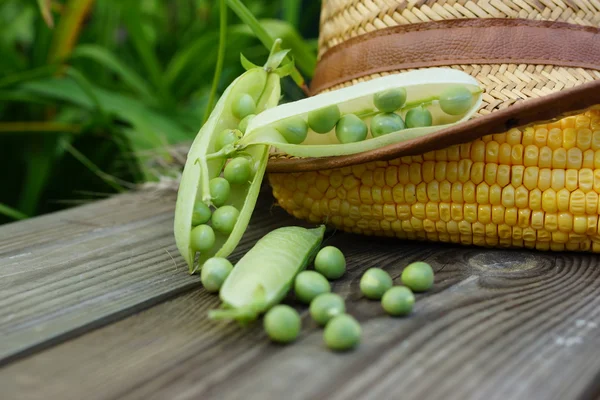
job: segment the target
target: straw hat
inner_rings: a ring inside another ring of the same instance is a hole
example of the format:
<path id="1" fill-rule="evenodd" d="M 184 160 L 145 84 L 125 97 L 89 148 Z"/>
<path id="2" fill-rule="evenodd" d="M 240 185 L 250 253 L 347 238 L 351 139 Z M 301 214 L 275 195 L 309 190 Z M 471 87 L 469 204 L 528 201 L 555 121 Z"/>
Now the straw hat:
<path id="1" fill-rule="evenodd" d="M 331 216 L 311 212 L 309 202 L 293 203 L 285 192 L 284 182 L 320 171 L 330 174 L 337 169 L 365 167 L 375 163 L 383 167 L 398 164 L 403 157 L 412 156 L 415 161 L 425 153 L 464 143 L 508 131 L 551 121 L 565 125 L 565 118 L 594 120 L 600 131 L 600 115 L 596 109 L 600 102 L 600 2 L 596 0 L 437 0 L 323 0 L 320 22 L 318 63 L 310 90 L 315 94 L 347 86 L 388 74 L 429 67 L 447 67 L 461 70 L 476 78 L 484 91 L 482 107 L 470 121 L 426 137 L 351 156 L 303 159 L 273 152 L 267 168 L 274 195 L 282 207 L 297 217 L 314 221 L 332 222 Z M 366 234 L 383 234 L 391 236 L 390 232 L 346 226 L 333 222 L 338 228 Z"/>

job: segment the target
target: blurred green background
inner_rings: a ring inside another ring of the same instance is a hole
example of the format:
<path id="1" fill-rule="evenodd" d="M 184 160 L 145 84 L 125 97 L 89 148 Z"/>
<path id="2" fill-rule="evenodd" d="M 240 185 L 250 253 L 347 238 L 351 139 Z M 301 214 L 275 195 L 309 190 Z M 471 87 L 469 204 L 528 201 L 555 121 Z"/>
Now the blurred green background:
<path id="1" fill-rule="evenodd" d="M 253 17 L 257 19 L 268 36 L 282 38 L 284 47 L 290 49 L 298 71 L 306 80 L 310 80 L 316 60 L 318 25 L 321 2 L 312 0 L 227 0 L 226 23 L 222 33 L 219 0 L 3 0 L 0 4 L 0 161 L 2 181 L 0 192 L 0 224 L 50 212 L 127 191 L 144 182 L 158 181 L 160 177 L 177 177 L 177 153 L 170 151 L 171 146 L 191 142 L 201 126 L 207 111 L 229 83 L 244 71 L 240 63 L 240 53 L 256 64 L 263 65 L 270 50 L 259 40 L 261 33 Z M 283 79 L 284 102 L 305 96 L 290 77 Z M 222 73 L 217 74 L 215 95 L 210 102 L 220 45 L 225 43 Z M 221 44 L 219 34 L 226 34 L 226 41 Z"/>

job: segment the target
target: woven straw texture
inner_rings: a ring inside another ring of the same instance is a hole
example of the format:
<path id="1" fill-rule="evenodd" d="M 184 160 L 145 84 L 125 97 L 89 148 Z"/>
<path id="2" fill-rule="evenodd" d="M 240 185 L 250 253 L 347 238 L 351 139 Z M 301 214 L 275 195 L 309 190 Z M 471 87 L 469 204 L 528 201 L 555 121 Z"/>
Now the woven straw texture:
<path id="1" fill-rule="evenodd" d="M 587 26 L 600 27 L 600 0 L 574 0 L 565 2 L 560 0 L 474 1 L 422 1 L 386 0 L 324 0 L 321 15 L 321 27 L 319 41 L 319 58 L 323 55 L 328 49 L 352 37 L 386 27 L 424 22 L 468 18 L 521 18 L 564 22 Z M 541 96 L 590 81 L 600 79 L 600 72 L 578 68 L 566 68 L 541 65 L 494 64 L 490 65 L 450 65 L 475 77 L 485 89 L 482 107 L 477 115 L 484 115 L 498 109 L 508 107 L 519 100 Z M 381 76 L 377 74 L 333 87 L 333 89 Z"/>
<path id="2" fill-rule="evenodd" d="M 524 247 L 542 250 L 567 250 L 600 252 L 600 204 L 597 199 L 600 188 L 600 105 L 582 114 L 561 119 L 552 123 L 514 129 L 505 133 L 487 136 L 472 142 L 417 156 L 371 162 L 342 168 L 315 172 L 268 174 L 274 195 L 281 207 L 295 216 L 315 223 L 326 222 L 342 230 L 361 234 L 498 247 Z M 319 58 L 330 48 L 360 34 L 396 25 L 464 18 L 521 18 L 564 22 L 600 28 L 600 0 L 507 0 L 453 1 L 437 0 L 323 0 L 320 24 Z M 464 71 L 477 79 L 484 90 L 483 103 L 478 115 L 484 115 L 510 106 L 516 102 L 545 95 L 591 81 L 600 79 L 600 72 L 578 68 L 566 68 L 548 65 L 506 64 L 478 65 L 447 65 Z M 462 163 L 475 163 L 464 191 L 458 191 L 459 200 L 455 201 L 456 173 Z M 503 196 L 501 205 L 497 193 L 526 193 L 530 200 L 521 204 Z M 527 185 L 521 174 L 532 162 L 539 162 L 539 169 L 533 168 Z M 328 89 L 335 89 L 382 76 L 375 74 Z M 550 186 L 543 194 L 551 197 L 549 204 L 542 202 L 542 192 L 535 187 L 540 183 Z M 473 204 L 462 200 L 462 195 L 471 197 L 477 194 L 478 210 L 472 210 Z M 577 155 L 571 164 L 561 154 L 566 151 Z M 554 222 L 562 215 L 568 223 L 561 227 Z M 435 181 L 431 180 L 430 168 L 435 160 Z M 559 205 L 557 210 L 544 208 L 546 204 Z M 593 187 L 588 185 L 590 173 L 595 177 Z M 558 180 L 548 181 L 542 173 Z M 553 200 L 562 196 L 562 204 Z M 568 143 L 567 150 L 558 148 Z M 523 152 L 525 147 L 534 153 Z M 272 157 L 286 157 L 274 153 Z"/>

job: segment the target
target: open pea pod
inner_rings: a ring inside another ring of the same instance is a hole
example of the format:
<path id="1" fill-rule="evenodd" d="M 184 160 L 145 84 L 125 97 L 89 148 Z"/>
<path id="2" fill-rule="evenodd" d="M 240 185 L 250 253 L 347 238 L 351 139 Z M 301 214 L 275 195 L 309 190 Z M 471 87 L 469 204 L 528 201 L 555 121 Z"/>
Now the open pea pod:
<path id="1" fill-rule="evenodd" d="M 281 71 L 278 67 L 286 52 L 279 49 L 280 41 L 276 40 L 265 67 L 251 67 L 244 73 L 233 81 L 220 98 L 208 119 L 198 133 L 189 151 L 180 182 L 175 209 L 174 232 L 177 247 L 193 274 L 209 257 L 226 257 L 235 249 L 247 226 L 256 202 L 267 163 L 269 145 L 254 146 L 239 153 L 233 143 L 222 143 L 220 135 L 226 131 L 235 132 L 241 136 L 240 124 L 247 115 L 260 113 L 277 105 L 281 94 L 280 81 Z M 210 209 L 224 205 L 219 202 L 216 206 L 210 187 L 210 180 L 220 176 L 227 161 L 230 157 L 242 157 L 250 160 L 251 174 L 247 182 L 232 184 L 225 205 L 234 207 L 239 213 L 230 232 L 219 232 L 207 223 L 213 215 Z M 210 213 L 206 219 L 206 229 L 200 243 L 193 237 L 194 213 L 199 204 Z M 198 265 L 194 268 L 195 256 L 199 252 Z"/>
<path id="2" fill-rule="evenodd" d="M 239 145 L 249 147 L 256 145 L 271 145 L 292 156 L 307 157 L 321 157 L 353 154 L 378 148 L 430 134 L 454 124 L 468 120 L 480 107 L 482 100 L 482 92 L 476 80 L 470 75 L 458 70 L 446 68 L 430 68 L 385 76 L 276 107 L 262 113 L 251 121 Z"/>

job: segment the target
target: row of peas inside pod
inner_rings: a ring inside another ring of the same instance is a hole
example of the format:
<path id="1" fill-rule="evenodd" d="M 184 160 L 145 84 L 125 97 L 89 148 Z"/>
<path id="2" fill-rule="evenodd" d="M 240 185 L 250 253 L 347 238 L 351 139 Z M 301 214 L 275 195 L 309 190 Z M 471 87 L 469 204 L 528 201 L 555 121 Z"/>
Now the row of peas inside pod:
<path id="1" fill-rule="evenodd" d="M 374 149 L 428 134 L 468 119 L 476 112 L 481 103 L 481 91 L 476 80 L 469 75 L 457 70 L 440 68 L 431 68 L 387 76 L 278 106 L 262 113 L 251 120 L 247 128 L 247 133 L 240 141 L 240 145 L 265 144 L 271 145 L 292 156 L 311 157 L 346 155 Z"/>
<path id="2" fill-rule="evenodd" d="M 298 337 L 302 327 L 301 316 L 295 307 L 280 303 L 293 291 L 296 300 L 308 306 L 309 315 L 318 326 L 323 327 L 323 342 L 331 350 L 344 351 L 356 348 L 361 341 L 362 331 L 359 322 L 347 311 L 345 301 L 339 294 L 333 293 L 330 281 L 340 279 L 346 273 L 346 258 L 340 250 L 333 246 L 321 247 L 325 230 L 323 226 L 313 229 L 298 227 L 285 227 L 274 230 L 258 241 L 254 247 L 242 257 L 235 267 L 225 258 L 211 258 L 204 264 L 201 274 L 202 285 L 210 292 L 218 292 L 223 304 L 221 309 L 213 310 L 209 314 L 212 319 L 234 319 L 245 325 L 264 314 L 263 323 L 264 330 L 272 341 L 284 344 L 293 343 Z M 380 268 L 370 268 L 360 278 L 360 290 L 366 299 L 380 301 L 383 311 L 392 316 L 409 316 L 416 300 L 413 292 L 425 292 L 433 286 L 434 276 L 432 268 L 425 262 L 415 262 L 404 268 L 400 278 L 402 285 L 395 285 L 389 273 Z M 314 260 L 314 270 L 305 269 Z"/>
<path id="3" fill-rule="evenodd" d="M 192 273 L 198 272 L 210 257 L 228 257 L 237 246 L 246 229 L 254 209 L 267 164 L 270 147 L 274 146 L 293 156 L 316 157 L 357 153 L 428 134 L 465 120 L 476 112 L 481 102 L 481 92 L 475 80 L 468 74 L 452 69 L 434 68 L 390 75 L 289 103 L 278 105 L 281 97 L 280 79 L 290 73 L 293 63 L 282 64 L 288 51 L 280 49 L 281 41 L 276 39 L 266 64 L 261 67 L 242 61 L 247 70 L 230 84 L 221 96 L 206 122 L 201 128 L 190 148 L 180 182 L 175 212 L 174 231 L 177 247 Z"/>

